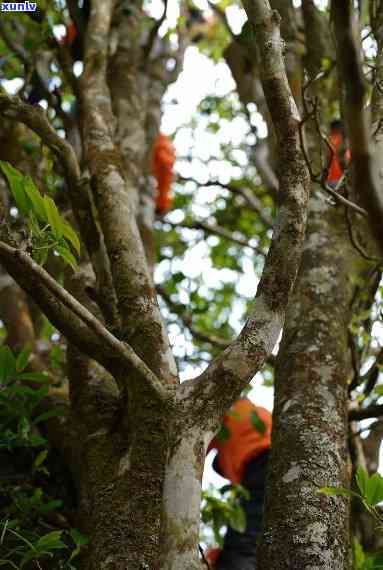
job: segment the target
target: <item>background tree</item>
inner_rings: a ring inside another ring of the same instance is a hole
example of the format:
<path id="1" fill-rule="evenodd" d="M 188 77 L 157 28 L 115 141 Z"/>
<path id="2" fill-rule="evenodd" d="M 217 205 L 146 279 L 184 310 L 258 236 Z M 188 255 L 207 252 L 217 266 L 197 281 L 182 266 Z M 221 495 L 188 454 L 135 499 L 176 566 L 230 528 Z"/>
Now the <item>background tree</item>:
<path id="1" fill-rule="evenodd" d="M 379 417 L 379 378 L 380 256 L 361 202 L 371 213 L 371 199 L 365 203 L 360 182 L 374 143 L 379 147 L 381 119 L 380 58 L 382 3 L 365 4 L 355 23 L 364 41 L 364 57 L 365 91 L 371 100 L 372 126 L 368 124 L 362 104 L 357 107 L 366 143 L 358 155 L 357 133 L 349 130 L 355 173 L 335 190 L 325 184 L 331 152 L 326 137 L 328 123 L 346 108 L 346 125 L 352 113 L 341 95 L 354 84 L 342 55 L 343 35 L 332 28 L 337 14 L 306 0 L 298 9 L 290 2 L 273 0 L 271 12 L 267 2 L 244 3 L 247 17 L 240 33 L 233 33 L 228 3 L 209 4 L 210 14 L 182 4 L 176 27 L 169 27 L 167 4 L 158 20 L 140 3 L 89 3 L 42 4 L 34 17 L 18 14 L 0 22 L 3 86 L 0 96 L 0 157 L 33 179 L 34 183 L 6 167 L 2 188 L 0 260 L 4 269 L 0 297 L 5 342 L 19 358 L 2 348 L 3 381 L 12 402 L 33 400 L 35 405 L 4 410 L 7 456 L 33 463 L 32 485 L 43 486 L 48 496 L 55 495 L 56 463 L 69 469 L 60 497 L 65 506 L 64 522 L 56 504 L 49 510 L 51 528 L 76 527 L 90 539 L 86 548 L 74 530 L 65 535 L 82 553 L 80 568 L 197 568 L 200 485 L 206 447 L 223 414 L 267 360 L 266 381 L 270 378 L 274 359 L 269 357 L 278 339 L 302 251 L 309 183 L 311 177 L 310 213 L 301 266 L 288 312 L 276 368 L 273 450 L 264 534 L 259 551 L 259 567 L 297 567 L 346 568 L 351 564 L 348 529 L 350 518 L 347 498 L 320 496 L 319 487 L 349 485 L 350 448 L 355 468 L 363 459 L 358 426 L 353 423 L 350 437 L 348 419 Z M 214 62 L 225 61 L 235 82 L 235 91 L 220 97 L 214 91 L 200 103 L 196 117 L 176 132 L 177 148 L 188 135 L 191 143 L 179 159 L 174 212 L 155 220 L 156 189 L 152 175 L 152 156 L 161 121 L 161 103 L 168 86 L 177 79 L 189 44 L 194 44 Z M 207 264 L 217 271 L 213 282 L 202 272 L 193 276 L 186 262 L 201 243 Z M 32 445 L 41 450 L 43 434 L 50 445 L 50 480 L 37 481 L 45 457 L 29 452 Z M 380 439 L 379 422 L 363 442 L 372 469 Z M 364 546 L 375 549 L 368 524 L 356 514 L 352 521 Z M 200 149 L 201 129 L 209 131 L 218 151 L 206 159 Z M 18 497 L 11 484 L 3 512 L 11 516 Z M 241 125 L 244 133 L 237 144 L 223 134 Z M 30 510 L 44 528 L 44 500 Z M 48 558 L 38 537 L 34 536 L 34 558 Z M 17 97 L 10 94 L 7 80 L 23 78 Z M 3 535 L 17 542 L 21 530 L 6 526 Z M 77 240 L 67 225 L 75 227 L 81 239 L 81 254 L 76 264 Z M 252 294 L 241 295 L 236 284 L 251 281 Z M 41 389 L 41 371 L 47 370 L 51 387 Z M 379 180 L 371 177 L 371 196 L 379 195 Z M 67 26 L 65 38 L 57 40 L 57 25 Z M 63 547 L 51 535 L 49 553 Z M 261 137 L 260 117 L 267 126 L 267 136 Z M 167 329 L 176 340 L 171 351 Z M 19 351 L 28 343 L 32 355 Z M 59 564 L 76 564 L 64 557 Z M 41 100 L 47 111 L 33 104 Z"/>

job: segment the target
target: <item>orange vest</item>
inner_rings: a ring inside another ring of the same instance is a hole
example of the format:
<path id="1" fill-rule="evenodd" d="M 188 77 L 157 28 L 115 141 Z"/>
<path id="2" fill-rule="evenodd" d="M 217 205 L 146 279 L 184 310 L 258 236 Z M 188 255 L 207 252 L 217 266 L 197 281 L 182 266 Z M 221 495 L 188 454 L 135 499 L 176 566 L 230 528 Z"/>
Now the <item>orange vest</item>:
<path id="1" fill-rule="evenodd" d="M 344 136 L 340 133 L 332 133 L 329 139 L 333 152 L 332 160 L 331 161 L 328 174 L 327 181 L 335 183 L 342 177 L 344 171 L 342 163 L 340 154 L 342 145 L 344 144 Z M 347 147 L 344 154 L 344 160 L 349 163 L 350 157 L 350 151 Z"/>
<path id="2" fill-rule="evenodd" d="M 221 431 L 211 442 L 208 448 L 208 452 L 212 449 L 218 449 L 218 464 L 225 478 L 229 479 L 233 484 L 239 484 L 242 480 L 247 463 L 258 456 L 264 451 L 270 448 L 271 442 L 272 417 L 270 412 L 263 407 L 255 406 L 249 399 L 242 399 L 235 402 L 229 412 L 224 416 Z M 262 434 L 257 424 L 260 419 L 264 426 L 265 430 Z"/>
<path id="3" fill-rule="evenodd" d="M 171 188 L 174 176 L 173 168 L 176 159 L 175 150 L 172 142 L 169 137 L 161 133 L 160 133 L 157 138 L 154 145 L 152 167 L 153 173 L 157 181 L 157 189 L 156 208 L 158 212 L 162 214 L 166 212 L 171 208 L 173 200 L 171 192 Z"/>
<path id="4" fill-rule="evenodd" d="M 210 568 L 214 568 L 218 558 L 221 552 L 221 548 L 210 548 L 205 555 L 206 560 L 209 564 Z"/>
<path id="5" fill-rule="evenodd" d="M 77 30 L 76 26 L 72 20 L 67 26 L 66 29 L 66 35 L 60 39 L 60 44 L 65 45 L 71 46 L 76 38 L 77 36 Z"/>

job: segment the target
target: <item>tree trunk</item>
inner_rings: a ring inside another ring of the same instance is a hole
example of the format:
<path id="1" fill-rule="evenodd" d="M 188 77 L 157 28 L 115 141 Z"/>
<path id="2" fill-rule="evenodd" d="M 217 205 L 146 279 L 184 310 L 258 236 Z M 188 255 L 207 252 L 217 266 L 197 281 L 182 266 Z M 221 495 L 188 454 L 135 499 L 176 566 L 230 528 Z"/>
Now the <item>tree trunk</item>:
<path id="1" fill-rule="evenodd" d="M 165 465 L 168 452 L 167 440 L 163 426 L 163 422 L 156 413 L 150 420 L 141 421 L 136 417 L 130 433 L 116 432 L 112 435 L 100 430 L 89 437 L 84 447 L 82 473 L 83 478 L 81 503 L 82 511 L 82 526 L 90 538 L 89 545 L 84 554 L 81 567 L 85 570 L 122 570 L 127 568 L 150 569 L 158 567 L 159 538 Z"/>
<path id="2" fill-rule="evenodd" d="M 349 500 L 341 497 L 330 497 L 317 492 L 321 486 L 348 486 L 350 481 L 350 466 L 347 440 L 348 430 L 348 383 L 352 376 L 352 362 L 348 333 L 354 300 L 359 288 L 365 288 L 372 268 L 352 246 L 349 240 L 343 207 L 328 206 L 322 196 L 316 195 L 312 198 L 306 242 L 300 270 L 288 311 L 277 365 L 271 464 L 265 504 L 265 525 L 258 556 L 258 568 L 287 569 L 309 568 L 335 570 L 350 568 L 349 543 Z"/>
<path id="3" fill-rule="evenodd" d="M 121 570 L 130 569 L 170 570 L 201 569 L 198 553 L 199 519 L 201 484 L 206 449 L 202 433 L 183 433 L 177 437 L 169 437 L 169 433 L 177 431 L 168 427 L 165 414 L 153 413 L 151 419 L 135 416 L 133 430 L 128 434 L 116 433 L 112 436 L 102 429 L 87 437 L 82 456 L 82 495 L 81 499 L 82 527 L 91 540 L 83 555 L 81 568 L 85 570 Z M 123 443 L 128 437 L 131 443 L 127 446 Z"/>

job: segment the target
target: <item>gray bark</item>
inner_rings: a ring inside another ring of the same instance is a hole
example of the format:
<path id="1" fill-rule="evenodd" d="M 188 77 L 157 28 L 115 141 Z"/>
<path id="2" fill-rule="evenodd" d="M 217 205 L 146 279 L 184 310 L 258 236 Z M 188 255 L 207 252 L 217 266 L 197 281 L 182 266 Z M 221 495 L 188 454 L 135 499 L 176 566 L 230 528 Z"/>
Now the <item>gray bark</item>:
<path id="1" fill-rule="evenodd" d="M 349 240 L 343 207 L 329 206 L 318 194 L 311 198 L 307 234 L 301 266 L 287 314 L 283 337 L 277 361 L 275 384 L 275 399 L 271 462 L 265 507 L 265 524 L 258 556 L 258 568 L 345 570 L 350 567 L 349 542 L 349 499 L 318 494 L 318 489 L 323 486 L 349 486 L 351 472 L 347 440 L 348 432 L 348 383 L 352 377 L 352 363 L 348 340 L 348 328 L 352 314 L 352 304 L 359 287 L 369 282 L 371 266 L 352 246 Z"/>

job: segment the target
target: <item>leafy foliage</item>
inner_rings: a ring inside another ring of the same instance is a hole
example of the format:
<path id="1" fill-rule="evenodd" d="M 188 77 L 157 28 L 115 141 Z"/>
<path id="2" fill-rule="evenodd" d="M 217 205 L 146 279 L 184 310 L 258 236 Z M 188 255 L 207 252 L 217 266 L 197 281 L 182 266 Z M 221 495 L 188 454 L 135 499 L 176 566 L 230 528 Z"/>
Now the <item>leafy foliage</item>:
<path id="1" fill-rule="evenodd" d="M 28 220 L 28 228 L 31 241 L 32 256 L 39 264 L 44 265 L 47 260 L 49 252 L 56 252 L 63 260 L 67 264 L 75 269 L 77 265 L 76 259 L 72 251 L 79 255 L 80 251 L 80 242 L 77 235 L 69 223 L 61 216 L 53 199 L 49 195 L 42 196 L 30 176 L 25 176 L 10 164 L 4 161 L 0 161 L 0 166 L 8 181 L 10 189 L 18 209 Z"/>
<path id="2" fill-rule="evenodd" d="M 26 567 L 33 561 L 41 569 L 39 561 L 49 558 L 55 561 L 51 567 L 71 570 L 76 568 L 75 564 L 81 547 L 88 541 L 75 529 L 56 529 L 46 532 L 48 526 L 52 526 L 52 519 L 61 522 L 62 518 L 59 514 L 59 510 L 62 506 L 62 500 L 53 498 L 42 489 L 47 486 L 50 474 L 47 463 L 49 450 L 47 441 L 38 428 L 40 424 L 63 413 L 59 408 L 50 408 L 43 412 L 39 409 L 49 390 L 47 374 L 28 371 L 31 350 L 28 346 L 16 356 L 8 346 L 2 345 L 0 349 L 0 458 L 4 482 L 0 481 L 0 566 L 19 569 Z"/>
<path id="3" fill-rule="evenodd" d="M 2 547 L 3 556 L 0 560 L 0 566 L 7 566 L 18 570 L 27 566 L 29 562 L 34 561 L 41 570 L 40 561 L 47 558 L 55 559 L 56 567 L 64 570 L 76 570 L 74 563 L 80 552 L 81 547 L 87 543 L 87 539 L 76 529 L 72 529 L 69 531 L 57 530 L 51 531 L 40 536 L 32 531 L 19 528 L 18 520 L 11 520 L 7 519 L 2 524 L 0 540 L 0 547 Z M 57 551 L 67 550 L 71 549 L 70 553 L 63 558 L 56 555 Z"/>
<path id="4" fill-rule="evenodd" d="M 338 496 L 353 497 L 361 502 L 365 508 L 373 517 L 377 524 L 377 531 L 383 532 L 383 516 L 377 505 L 383 501 L 383 478 L 379 473 L 375 473 L 370 476 L 363 468 L 358 467 L 355 475 L 356 489 L 355 491 L 342 487 L 321 487 L 318 492 L 324 493 L 330 496 Z M 365 554 L 362 547 L 356 539 L 354 542 L 354 566 L 355 570 L 377 570 L 383 568 L 383 553 L 371 554 Z"/>
<path id="5" fill-rule="evenodd" d="M 0 346 L 0 448 L 11 449 L 19 447 L 38 447 L 45 443 L 45 439 L 35 430 L 38 423 L 61 413 L 59 409 L 39 414 L 34 413 L 43 399 L 49 392 L 47 374 L 26 371 L 30 352 L 27 347 L 16 357 L 8 346 Z"/>
<path id="6" fill-rule="evenodd" d="M 322 487 L 319 491 L 329 495 L 354 497 L 362 501 L 367 510 L 375 515 L 374 507 L 375 508 L 377 504 L 383 501 L 383 478 L 379 473 L 375 473 L 370 477 L 363 468 L 358 467 L 356 472 L 355 479 L 357 486 L 357 490 L 356 492 L 343 487 Z"/>
<path id="7" fill-rule="evenodd" d="M 240 503 L 240 498 L 249 499 L 249 492 L 243 487 L 239 485 L 227 485 L 217 490 L 212 488 L 202 493 L 202 501 L 201 514 L 202 522 L 212 528 L 215 543 L 221 546 L 223 545 L 223 531 L 225 527 L 230 526 L 235 530 L 243 533 L 246 529 L 246 518 L 245 513 Z"/>

